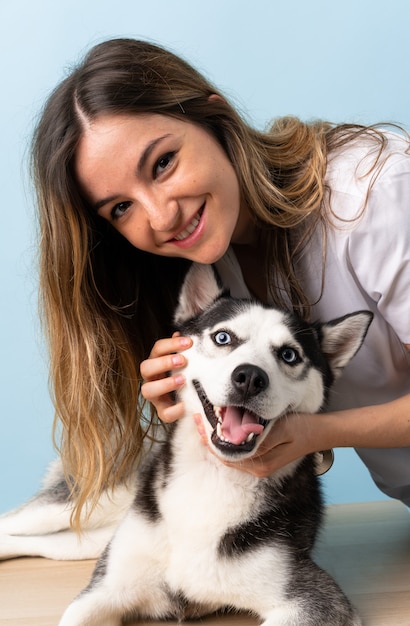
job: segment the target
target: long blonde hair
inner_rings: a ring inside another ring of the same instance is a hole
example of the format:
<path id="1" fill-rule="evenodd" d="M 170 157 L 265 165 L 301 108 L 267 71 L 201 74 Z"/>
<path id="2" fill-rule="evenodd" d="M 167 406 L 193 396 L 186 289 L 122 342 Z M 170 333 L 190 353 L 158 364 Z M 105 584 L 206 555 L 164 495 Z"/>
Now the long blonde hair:
<path id="1" fill-rule="evenodd" d="M 114 39 L 95 46 L 51 95 L 43 111 L 35 133 L 32 150 L 33 175 L 37 192 L 40 233 L 40 295 L 51 360 L 50 377 L 55 406 L 60 452 L 71 484 L 75 506 L 73 521 L 78 527 L 82 508 L 88 500 L 92 509 L 102 491 L 127 478 L 131 469 L 138 463 L 143 441 L 156 417 L 145 418 L 139 390 L 141 381 L 139 367 L 158 338 L 170 334 L 172 314 L 181 282 L 188 266 L 185 260 L 154 256 L 135 249 L 89 207 L 77 184 L 73 164 L 76 148 L 83 131 L 83 119 L 92 120 L 103 114 L 160 113 L 201 125 L 220 142 L 235 167 L 244 201 L 251 208 L 264 241 L 272 295 L 282 305 L 289 297 L 295 308 L 307 312 L 308 306 L 294 269 L 295 258 L 302 243 L 323 219 L 321 207 L 326 191 L 324 180 L 328 151 L 366 130 L 361 127 L 337 127 L 325 122 L 306 124 L 295 118 L 279 119 L 266 134 L 255 130 L 243 120 L 225 98 L 209 98 L 218 92 L 214 86 L 182 59 L 162 48 L 146 42 L 129 39 Z M 297 231 L 299 244 L 293 235 Z"/>

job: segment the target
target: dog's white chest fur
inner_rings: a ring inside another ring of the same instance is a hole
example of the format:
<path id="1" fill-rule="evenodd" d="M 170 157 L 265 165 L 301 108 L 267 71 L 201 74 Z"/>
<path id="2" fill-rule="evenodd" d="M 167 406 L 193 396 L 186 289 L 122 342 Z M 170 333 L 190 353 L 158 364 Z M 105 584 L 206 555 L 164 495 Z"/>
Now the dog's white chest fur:
<path id="1" fill-rule="evenodd" d="M 230 468 L 222 466 L 218 460 L 209 461 L 209 452 L 205 452 L 205 460 L 185 464 L 179 457 L 177 467 L 173 469 L 172 482 L 162 493 L 160 509 L 163 520 L 164 543 L 167 547 L 167 561 L 164 573 L 169 588 L 176 593 L 180 592 L 201 604 L 209 604 L 210 599 L 218 605 L 242 605 L 245 588 L 247 595 L 253 595 L 257 590 L 251 591 L 254 583 L 250 578 L 250 572 L 258 570 L 257 588 L 266 576 L 266 584 L 276 569 L 275 585 L 278 591 L 286 582 L 286 554 L 279 546 L 267 552 L 262 549 L 236 556 L 234 569 L 231 559 L 220 554 L 221 541 L 230 529 L 235 529 L 257 511 L 258 479 Z M 196 435 L 195 441 L 187 441 L 186 432 L 182 433 L 187 449 L 191 452 L 198 448 Z M 257 610 L 261 605 L 254 605 L 252 609 Z M 199 448 L 198 453 L 203 456 L 204 451 Z M 181 445 L 177 439 L 175 446 Z"/>

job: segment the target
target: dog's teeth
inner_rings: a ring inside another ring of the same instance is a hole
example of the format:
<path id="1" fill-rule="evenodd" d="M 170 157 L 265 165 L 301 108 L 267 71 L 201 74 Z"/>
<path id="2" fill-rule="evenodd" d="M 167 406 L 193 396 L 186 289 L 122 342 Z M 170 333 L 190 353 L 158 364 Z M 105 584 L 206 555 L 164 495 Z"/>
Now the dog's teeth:
<path id="1" fill-rule="evenodd" d="M 221 407 L 217 406 L 214 407 L 214 412 L 217 418 L 220 419 L 222 418 L 222 414 Z"/>
<path id="2" fill-rule="evenodd" d="M 255 436 L 255 434 L 254 433 L 250 433 L 247 438 L 246 441 L 248 443 L 252 441 Z"/>
<path id="3" fill-rule="evenodd" d="M 218 422 L 217 425 L 216 429 L 216 433 L 219 439 L 223 442 L 230 443 L 229 440 L 224 437 L 222 433 L 222 426 L 221 422 Z"/>

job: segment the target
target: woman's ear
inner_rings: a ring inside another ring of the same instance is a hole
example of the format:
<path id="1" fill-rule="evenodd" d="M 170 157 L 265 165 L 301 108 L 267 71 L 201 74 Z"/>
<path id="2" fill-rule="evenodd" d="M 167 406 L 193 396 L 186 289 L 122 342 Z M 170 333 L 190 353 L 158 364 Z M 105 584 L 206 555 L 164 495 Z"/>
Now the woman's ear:
<path id="1" fill-rule="evenodd" d="M 212 101 L 225 102 L 224 98 L 218 94 L 211 94 L 208 98 L 208 100 Z"/>

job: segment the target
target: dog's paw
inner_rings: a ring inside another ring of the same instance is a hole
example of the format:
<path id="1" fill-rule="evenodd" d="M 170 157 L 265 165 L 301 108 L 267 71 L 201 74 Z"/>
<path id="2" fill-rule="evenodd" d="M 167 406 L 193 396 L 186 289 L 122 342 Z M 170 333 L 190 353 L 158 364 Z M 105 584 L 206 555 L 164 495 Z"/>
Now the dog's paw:
<path id="1" fill-rule="evenodd" d="M 87 623 L 87 626 L 121 626 L 122 620 L 120 614 L 115 614 L 106 607 L 105 610 L 100 605 L 95 603 L 93 599 L 85 595 L 75 601 L 67 607 L 58 626 L 83 626 Z"/>

